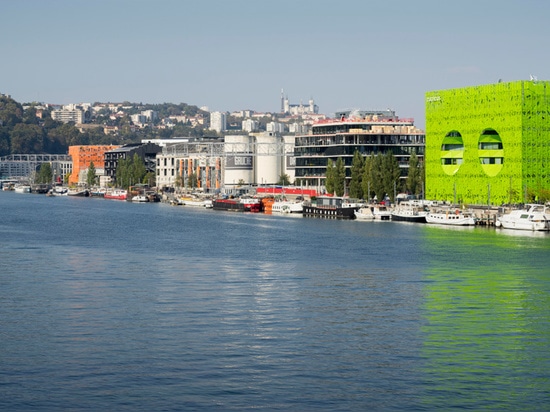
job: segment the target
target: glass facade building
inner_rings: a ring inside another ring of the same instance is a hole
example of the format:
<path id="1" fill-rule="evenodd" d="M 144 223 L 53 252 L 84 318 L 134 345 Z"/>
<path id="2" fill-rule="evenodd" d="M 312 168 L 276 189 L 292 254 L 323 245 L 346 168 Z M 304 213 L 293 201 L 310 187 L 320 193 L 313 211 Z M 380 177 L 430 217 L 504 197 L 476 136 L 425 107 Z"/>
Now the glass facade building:
<path id="1" fill-rule="evenodd" d="M 425 97 L 426 119 L 426 150 L 425 157 L 426 179 L 426 198 L 459 203 L 499 205 L 534 201 L 550 189 L 550 82 L 531 80 L 527 81 L 501 82 L 494 84 L 428 92 Z"/>

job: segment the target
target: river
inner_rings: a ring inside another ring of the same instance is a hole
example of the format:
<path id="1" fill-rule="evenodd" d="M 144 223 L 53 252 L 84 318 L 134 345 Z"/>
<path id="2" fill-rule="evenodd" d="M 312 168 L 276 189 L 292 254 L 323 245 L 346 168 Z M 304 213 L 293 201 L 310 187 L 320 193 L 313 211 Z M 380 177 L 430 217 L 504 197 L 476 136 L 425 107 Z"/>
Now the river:
<path id="1" fill-rule="evenodd" d="M 408 223 L 347 221 L 215 211 L 162 204 L 141 204 L 92 198 L 56 197 L 0 191 L 0 409 L 5 410 L 206 410 L 355 411 L 450 410 L 541 411 L 550 404 L 550 235 L 481 227 L 456 229 Z"/>

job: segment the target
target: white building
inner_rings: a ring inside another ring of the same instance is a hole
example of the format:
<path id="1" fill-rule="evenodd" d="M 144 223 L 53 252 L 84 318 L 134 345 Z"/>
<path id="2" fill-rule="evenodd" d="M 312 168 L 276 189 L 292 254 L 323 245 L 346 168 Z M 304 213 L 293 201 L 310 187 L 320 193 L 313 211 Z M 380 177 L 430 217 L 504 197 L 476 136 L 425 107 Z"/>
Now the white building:
<path id="1" fill-rule="evenodd" d="M 50 113 L 53 120 L 60 121 L 64 123 L 74 122 L 76 124 L 81 123 L 85 123 L 85 114 L 84 110 L 80 109 L 68 110 L 63 109 L 61 110 L 54 110 Z"/>
<path id="2" fill-rule="evenodd" d="M 158 118 L 158 112 L 157 112 L 153 110 L 144 110 L 146 111 L 142 111 L 141 114 L 142 115 L 146 118 L 146 121 L 153 122 L 157 120 Z"/>
<path id="3" fill-rule="evenodd" d="M 134 114 L 130 116 L 131 121 L 135 124 L 142 124 L 146 123 L 147 119 L 143 114 Z"/>
<path id="4" fill-rule="evenodd" d="M 280 133 L 280 134 L 284 133 L 285 129 L 285 128 L 284 124 L 277 122 L 270 122 L 266 124 L 266 131 L 272 133 Z"/>
<path id="5" fill-rule="evenodd" d="M 250 133 L 255 132 L 259 130 L 259 122 L 256 121 L 252 119 L 247 119 L 242 121 L 242 130 Z"/>
<path id="6" fill-rule="evenodd" d="M 213 130 L 218 131 L 216 132 L 220 133 L 224 131 L 227 130 L 227 117 L 225 113 L 219 112 L 212 112 L 210 115 L 210 129 Z"/>

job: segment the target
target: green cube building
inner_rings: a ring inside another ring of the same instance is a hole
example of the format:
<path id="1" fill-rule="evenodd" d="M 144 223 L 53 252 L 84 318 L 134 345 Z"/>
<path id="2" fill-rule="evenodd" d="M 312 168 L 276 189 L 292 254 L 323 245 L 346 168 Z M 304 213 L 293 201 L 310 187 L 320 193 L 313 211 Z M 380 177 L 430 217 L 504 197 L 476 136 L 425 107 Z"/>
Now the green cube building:
<path id="1" fill-rule="evenodd" d="M 550 189 L 550 81 L 528 81 L 500 82 L 495 84 L 426 92 L 425 198 L 441 200 L 457 203 L 500 205 L 510 203 L 520 203 L 549 199 Z"/>

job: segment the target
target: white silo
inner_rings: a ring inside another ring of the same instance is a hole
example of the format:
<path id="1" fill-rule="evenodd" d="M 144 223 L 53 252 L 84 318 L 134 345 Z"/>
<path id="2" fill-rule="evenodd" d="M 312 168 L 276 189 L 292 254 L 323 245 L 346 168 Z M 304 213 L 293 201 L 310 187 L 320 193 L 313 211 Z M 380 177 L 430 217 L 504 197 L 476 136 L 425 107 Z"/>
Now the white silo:
<path id="1" fill-rule="evenodd" d="M 237 135 L 229 135 L 225 137 L 224 149 L 225 155 L 224 174 L 223 181 L 225 186 L 234 187 L 241 182 L 245 184 L 250 184 L 254 183 L 254 167 L 253 138 L 249 136 Z"/>
<path id="2" fill-rule="evenodd" d="M 260 185 L 272 185 L 277 183 L 280 179 L 282 168 L 282 151 L 281 138 L 272 133 L 263 133 L 256 136 L 256 158 L 255 169 L 256 183 Z"/>

